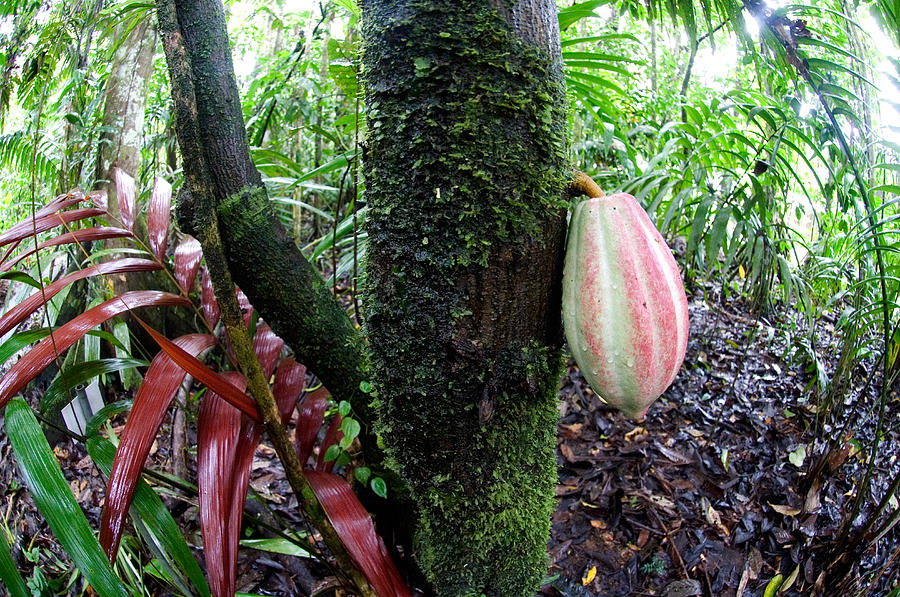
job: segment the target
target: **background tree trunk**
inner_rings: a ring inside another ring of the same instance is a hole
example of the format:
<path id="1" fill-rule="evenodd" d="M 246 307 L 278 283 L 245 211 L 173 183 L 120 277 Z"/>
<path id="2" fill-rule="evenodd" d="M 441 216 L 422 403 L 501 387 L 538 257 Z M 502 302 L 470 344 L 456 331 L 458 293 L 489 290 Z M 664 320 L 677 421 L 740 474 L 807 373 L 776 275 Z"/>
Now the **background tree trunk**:
<path id="1" fill-rule="evenodd" d="M 566 222 L 561 196 L 567 173 L 565 147 L 565 93 L 562 81 L 556 6 L 552 0 L 493 2 L 371 0 L 363 2 L 364 66 L 369 131 L 364 166 L 370 212 L 365 304 L 382 434 L 387 451 L 410 486 L 420 512 L 415 548 L 418 561 L 439 595 L 533 595 L 546 569 L 546 550 L 555 484 L 556 395 L 561 368 L 560 291 Z"/>
<path id="2" fill-rule="evenodd" d="M 155 19 L 148 17 L 138 22 L 129 30 L 130 22 L 124 22 L 117 28 L 117 36 L 126 36 L 116 50 L 104 91 L 103 133 L 100 137 L 95 170 L 95 187 L 107 192 L 109 210 L 115 225 L 119 225 L 119 210 L 114 171 L 117 167 L 137 180 L 136 196 L 140 191 L 140 169 L 145 115 L 149 85 L 158 40 Z M 146 272 L 123 276 L 115 276 L 112 280 L 114 290 L 118 295 L 130 290 L 157 289 L 178 292 L 170 278 L 160 272 Z M 195 328 L 183 309 L 162 308 L 146 311 L 142 316 L 157 329 L 165 329 L 174 334 L 184 333 Z M 147 347 L 156 345 L 138 325 L 130 325 L 131 332 L 141 346 Z M 138 205 L 134 231 L 137 237 L 147 241 L 146 218 L 141 216 Z M 107 247 L 130 247 L 129 241 L 114 239 L 105 242 Z"/>
<path id="3" fill-rule="evenodd" d="M 123 41 L 116 52 L 104 92 L 104 113 L 102 123 L 104 131 L 100 139 L 95 175 L 99 187 L 108 192 L 110 214 L 118 217 L 118 207 L 115 197 L 115 185 L 112 179 L 112 169 L 117 166 L 133 177 L 138 178 L 138 167 L 140 163 L 144 117 L 149 83 L 157 41 L 157 35 L 154 21 L 148 18 L 136 24 Z M 119 26 L 119 35 L 123 32 L 127 23 Z"/>

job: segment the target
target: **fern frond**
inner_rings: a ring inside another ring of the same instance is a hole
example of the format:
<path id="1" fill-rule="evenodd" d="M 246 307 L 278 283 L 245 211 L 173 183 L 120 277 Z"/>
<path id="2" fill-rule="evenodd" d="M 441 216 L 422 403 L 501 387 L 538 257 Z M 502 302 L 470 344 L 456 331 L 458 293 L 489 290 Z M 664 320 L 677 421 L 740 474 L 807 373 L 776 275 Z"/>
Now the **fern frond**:
<path id="1" fill-rule="evenodd" d="M 15 132 L 0 136 L 0 166 L 7 170 L 18 172 L 24 174 L 30 174 L 33 168 L 39 180 L 53 180 L 59 167 L 59 162 L 52 154 L 52 148 L 44 143 L 39 143 L 36 148 L 30 138 L 22 131 Z"/>

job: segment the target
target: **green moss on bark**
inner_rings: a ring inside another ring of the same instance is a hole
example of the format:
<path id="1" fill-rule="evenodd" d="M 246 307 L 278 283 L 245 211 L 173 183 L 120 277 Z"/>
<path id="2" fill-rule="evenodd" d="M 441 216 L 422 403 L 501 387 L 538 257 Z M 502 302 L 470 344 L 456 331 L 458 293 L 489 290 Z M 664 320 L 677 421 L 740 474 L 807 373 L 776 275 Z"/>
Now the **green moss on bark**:
<path id="1" fill-rule="evenodd" d="M 473 427 L 470 441 L 457 448 L 467 453 L 459 458 L 457 474 L 423 491 L 420 497 L 424 513 L 416 547 L 417 557 L 423 568 L 432 574 L 438 593 L 448 595 L 532 595 L 547 568 L 546 547 L 553 508 L 556 473 L 553 451 L 558 413 L 555 399 L 559 376 L 556 355 L 540 349 L 511 349 L 500 358 L 505 362 L 495 365 L 496 385 L 505 386 L 492 406 L 492 418 L 479 428 Z M 516 388 L 525 370 L 544 382 L 529 392 Z"/>
<path id="2" fill-rule="evenodd" d="M 367 396 L 358 389 L 366 370 L 365 356 L 359 334 L 320 276 L 297 250 L 271 211 L 264 187 L 246 187 L 221 201 L 216 209 L 229 264 L 236 284 L 253 297 L 254 304 L 269 324 L 288 344 L 294 352 L 298 361 L 309 367 L 335 396 L 351 402 L 358 417 L 368 423 L 374 418 L 370 413 Z M 366 434 L 362 438 L 368 462 L 376 467 L 380 459 L 373 436 Z"/>
<path id="3" fill-rule="evenodd" d="M 560 197 L 566 179 L 564 94 L 558 60 L 549 49 L 522 42 L 505 16 L 483 1 L 364 2 L 364 71 L 369 129 L 365 167 L 370 214 L 365 300 L 381 434 L 393 465 L 409 484 L 420 511 L 415 547 L 417 560 L 439 595 L 532 595 L 546 569 L 546 546 L 553 503 L 556 394 L 561 362 L 558 339 L 558 284 L 565 227 Z"/>

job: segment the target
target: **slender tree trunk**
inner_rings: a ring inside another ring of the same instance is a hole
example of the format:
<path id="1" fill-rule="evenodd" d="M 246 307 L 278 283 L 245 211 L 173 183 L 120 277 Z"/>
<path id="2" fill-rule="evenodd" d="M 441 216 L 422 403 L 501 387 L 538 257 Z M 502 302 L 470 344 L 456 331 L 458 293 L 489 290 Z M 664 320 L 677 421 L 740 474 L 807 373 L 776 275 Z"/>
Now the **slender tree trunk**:
<path id="1" fill-rule="evenodd" d="M 513 2 L 370 0 L 362 2 L 368 136 L 364 167 L 370 211 L 365 305 L 383 441 L 420 509 L 414 555 L 439 595 L 533 595 L 546 569 L 546 549 L 555 480 L 556 393 L 561 369 L 560 289 L 566 222 L 561 196 L 566 176 L 564 87 L 562 82 L 556 6 L 552 0 L 526 0 Z"/>
<path id="2" fill-rule="evenodd" d="M 867 82 L 851 76 L 850 79 L 856 93 L 861 100 L 856 107 L 863 116 L 862 141 L 865 151 L 866 160 L 870 166 L 876 164 L 876 141 L 877 135 L 873 125 L 873 112 L 878 111 L 878 101 L 873 97 L 872 88 Z M 870 80 L 874 79 L 871 65 L 876 61 L 868 59 L 873 53 L 866 37 L 860 34 L 856 27 L 848 21 L 844 19 L 843 24 L 846 35 L 855 58 L 851 59 L 852 68 Z M 869 167 L 867 184 L 873 187 L 876 183 L 876 169 Z M 848 15 L 852 15 L 853 9 L 845 2 L 841 2 L 842 9 Z"/>
<path id="3" fill-rule="evenodd" d="M 137 179 L 140 160 L 145 109 L 149 82 L 157 40 L 157 33 L 152 19 L 148 18 L 137 24 L 131 31 L 116 52 L 104 92 L 104 113 L 102 123 L 105 132 L 101 136 L 95 175 L 99 187 L 107 190 L 111 214 L 118 216 L 118 209 L 112 177 L 113 168 L 118 167 Z M 124 31 L 125 23 L 120 26 L 120 31 Z"/>
<path id="4" fill-rule="evenodd" d="M 322 381 L 336 399 L 350 401 L 357 416 L 365 422 L 371 421 L 368 405 L 369 397 L 360 391 L 360 383 L 366 379 L 365 356 L 359 334 L 327 286 L 299 250 L 273 212 L 259 174 L 250 156 L 224 23 L 223 9 L 217 0 L 186 0 L 177 3 L 178 34 L 174 34 L 167 52 L 186 52 L 192 72 L 170 71 L 172 77 L 186 78 L 195 95 L 189 100 L 176 97 L 177 131 L 184 161 L 186 183 L 176 207 L 180 228 L 202 239 L 210 206 L 216 212 L 228 262 L 236 284 L 244 291 L 263 318 L 294 351 L 298 361 L 303 363 Z M 379 452 L 370 433 L 363 434 L 363 445 L 371 461 Z"/>
<path id="5" fill-rule="evenodd" d="M 652 96 L 654 100 L 657 98 L 658 88 L 658 71 L 657 48 L 657 34 L 656 15 L 650 15 L 650 22 L 651 50 L 651 84 Z"/>
<path id="6" fill-rule="evenodd" d="M 325 7 L 322 9 L 328 11 L 327 15 L 323 15 L 323 25 L 321 43 L 321 53 L 319 65 L 319 87 L 316 103 L 316 123 L 318 127 L 314 139 L 314 165 L 317 169 L 323 163 L 324 137 L 321 133 L 324 122 L 325 89 L 327 88 L 328 80 L 329 56 L 328 48 L 335 11 L 333 7 Z M 323 232 L 322 218 L 317 214 L 313 214 L 313 238 L 319 238 Z M 312 205 L 320 210 L 324 206 L 323 195 L 322 191 L 316 189 L 312 194 Z M 296 227 L 302 220 L 302 214 L 297 206 L 294 213 Z M 322 176 L 317 176 L 314 181 L 317 184 L 323 184 L 324 180 Z M 299 238 L 299 234 L 295 233 L 295 237 Z M 335 222 L 335 226 L 339 223 Z"/>
<path id="7" fill-rule="evenodd" d="M 131 29 L 116 51 L 104 91 L 103 133 L 100 138 L 95 174 L 95 187 L 107 191 L 109 212 L 116 221 L 119 217 L 118 200 L 113 171 L 118 168 L 138 180 L 148 91 L 158 39 L 154 18 L 145 18 Z M 159 272 L 147 272 L 113 278 L 113 289 L 117 293 L 140 289 L 162 289 L 173 292 L 178 292 L 171 279 Z M 187 321 L 188 315 L 181 309 L 157 309 L 144 314 L 145 319 L 158 329 L 166 329 L 173 334 L 193 329 L 193 324 Z M 153 343 L 139 325 L 130 325 L 131 331 L 138 339 L 140 345 L 153 347 Z M 134 231 L 139 238 L 147 239 L 146 220 L 137 216 Z M 125 247 L 130 243 L 120 239 L 106 241 L 106 247 Z M 126 33 L 128 22 L 119 25 L 118 34 Z"/>
<path id="8" fill-rule="evenodd" d="M 687 115 L 685 105 L 687 102 L 687 93 L 688 91 L 694 63 L 698 49 L 698 44 L 696 40 L 689 40 L 690 52 L 688 60 L 685 69 L 685 73 L 682 82 L 680 93 L 681 100 L 682 102 L 681 117 L 682 122 L 687 122 Z"/>
<path id="9" fill-rule="evenodd" d="M 80 151 L 75 155 L 70 145 L 77 132 L 76 126 L 66 118 L 63 123 L 62 144 L 63 151 L 61 157 L 58 175 L 59 184 L 58 193 L 65 193 L 78 184 L 80 179 L 85 153 Z M 94 33 L 97 13 L 102 9 L 103 0 L 98 0 L 89 4 L 85 17 L 77 37 L 78 46 L 76 68 L 83 71 L 87 66 Z M 64 109 L 65 113 L 75 113 L 80 114 L 84 108 L 83 96 L 74 90 L 70 94 Z M 70 163 L 70 156 L 74 158 Z"/>

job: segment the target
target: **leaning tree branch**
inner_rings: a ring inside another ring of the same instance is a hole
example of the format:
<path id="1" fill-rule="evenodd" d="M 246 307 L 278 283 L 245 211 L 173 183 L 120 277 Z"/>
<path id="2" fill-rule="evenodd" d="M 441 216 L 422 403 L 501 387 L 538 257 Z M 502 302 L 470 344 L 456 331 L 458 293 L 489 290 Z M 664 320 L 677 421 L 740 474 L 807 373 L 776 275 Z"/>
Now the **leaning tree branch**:
<path id="1" fill-rule="evenodd" d="M 181 6 L 176 6 L 173 0 L 158 0 L 157 5 L 159 23 L 167 58 L 176 110 L 177 132 L 184 159 L 185 183 L 189 193 L 182 198 L 193 207 L 191 226 L 200 238 L 224 325 L 261 416 L 265 428 L 284 467 L 286 476 L 304 512 L 309 516 L 336 560 L 341 571 L 348 576 L 362 597 L 374 597 L 374 593 L 365 578 L 354 563 L 303 473 L 302 466 L 282 422 L 274 396 L 253 349 L 252 342 L 244 325 L 214 209 L 217 189 L 221 184 L 215 168 L 209 167 L 208 156 L 201 150 L 203 146 L 195 81 L 198 68 L 189 49 L 184 42 L 179 15 Z M 224 41 L 230 68 L 230 62 L 221 4 L 215 3 L 217 10 L 208 7 L 206 16 L 207 34 Z M 208 27 L 215 15 L 221 16 L 217 27 Z M 196 79 L 201 87 L 208 82 L 201 78 Z M 247 172 L 251 172 L 252 164 L 245 164 Z M 219 71 L 220 77 L 233 81 Z M 214 66 L 223 67 L 221 60 Z M 246 141 L 242 140 L 246 153 Z"/>
<path id="2" fill-rule="evenodd" d="M 201 240 L 210 218 L 216 217 L 228 267 L 235 281 L 269 325 L 293 350 L 297 359 L 315 373 L 337 400 L 347 400 L 366 429 L 360 436 L 366 461 L 377 467 L 382 459 L 371 428 L 373 417 L 369 407 L 369 397 L 359 389 L 367 374 L 364 344 L 360 334 L 321 277 L 296 246 L 271 209 L 266 190 L 250 157 L 221 4 L 212 0 L 186 0 L 176 4 L 179 47 L 170 49 L 184 60 L 185 72 L 172 73 L 173 88 L 191 81 L 194 94 L 189 102 L 176 99 L 177 131 L 185 164 L 186 186 L 194 197 L 179 203 L 178 216 L 181 227 Z M 208 27 L 213 13 L 221 22 L 211 36 Z M 197 174 L 189 171 L 202 163 L 209 173 Z M 191 123 L 195 132 L 187 138 L 184 121 Z"/>

